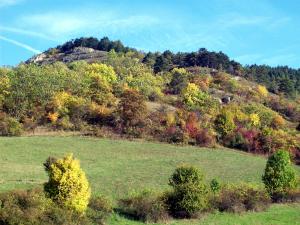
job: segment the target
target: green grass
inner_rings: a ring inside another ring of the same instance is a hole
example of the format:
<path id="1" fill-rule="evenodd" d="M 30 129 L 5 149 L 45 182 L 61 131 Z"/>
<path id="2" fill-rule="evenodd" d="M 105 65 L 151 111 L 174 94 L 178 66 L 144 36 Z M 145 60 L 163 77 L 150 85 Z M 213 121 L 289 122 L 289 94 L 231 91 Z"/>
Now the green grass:
<path id="1" fill-rule="evenodd" d="M 0 138 L 0 191 L 4 191 L 19 188 L 39 187 L 48 179 L 42 165 L 48 155 L 60 157 L 68 153 L 74 153 L 75 157 L 79 158 L 91 184 L 93 195 L 105 194 L 109 196 L 114 200 L 123 197 L 129 192 L 135 189 L 139 190 L 149 188 L 159 191 L 166 190 L 168 186 L 168 179 L 176 167 L 181 164 L 187 163 L 201 168 L 205 173 L 208 181 L 215 177 L 224 182 L 253 182 L 261 185 L 261 177 L 266 162 L 265 158 L 227 149 L 214 149 L 200 148 L 188 146 L 182 147 L 166 144 L 137 141 L 114 140 L 77 137 L 16 137 L 12 138 Z M 294 211 L 299 211 L 299 206 L 285 206 L 275 205 L 268 212 L 243 214 L 243 216 L 227 214 L 212 214 L 200 221 L 204 224 L 280 224 L 279 222 L 265 223 L 270 216 L 279 221 L 291 220 L 296 216 Z M 136 222 L 127 220 L 115 214 L 111 219 L 110 224 L 141 224 Z M 191 221 L 175 221 L 174 224 L 192 224 Z M 199 220 L 192 222 L 199 225 Z M 300 169 L 296 167 L 298 174 Z"/>

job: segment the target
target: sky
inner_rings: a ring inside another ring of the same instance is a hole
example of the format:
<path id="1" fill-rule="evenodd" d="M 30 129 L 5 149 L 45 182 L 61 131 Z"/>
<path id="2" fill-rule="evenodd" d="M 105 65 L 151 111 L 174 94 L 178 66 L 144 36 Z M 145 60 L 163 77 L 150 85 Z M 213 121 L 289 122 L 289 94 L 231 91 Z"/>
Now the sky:
<path id="1" fill-rule="evenodd" d="M 267 64 L 272 66 L 285 65 L 295 68 L 300 68 L 300 0 L 150 0 L 38 0 L 0 0 L 0 66 L 6 65 L 14 66 L 41 52 L 75 38 L 93 36 L 99 38 L 106 36 L 113 40 L 120 40 L 127 46 L 146 51 L 162 51 L 169 49 L 175 52 L 195 51 L 203 47 L 213 51 L 221 51 L 225 53 L 231 58 L 243 64 Z"/>

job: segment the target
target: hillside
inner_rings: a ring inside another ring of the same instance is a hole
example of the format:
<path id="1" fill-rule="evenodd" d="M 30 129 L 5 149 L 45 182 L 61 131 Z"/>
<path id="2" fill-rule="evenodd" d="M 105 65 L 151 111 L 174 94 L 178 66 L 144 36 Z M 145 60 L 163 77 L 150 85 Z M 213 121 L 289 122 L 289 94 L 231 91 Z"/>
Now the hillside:
<path id="1" fill-rule="evenodd" d="M 46 174 L 42 167 L 43 163 L 48 156 L 60 157 L 72 151 L 80 159 L 82 166 L 87 175 L 92 187 L 92 196 L 106 195 L 113 199 L 113 203 L 117 205 L 117 200 L 136 190 L 137 191 L 149 188 L 160 191 L 169 189 L 167 183 L 172 172 L 179 164 L 192 164 L 202 169 L 206 175 L 206 181 L 216 178 L 225 183 L 232 183 L 251 182 L 262 186 L 261 179 L 266 160 L 262 157 L 225 149 L 214 149 L 190 147 L 181 147 L 172 145 L 137 141 L 132 141 L 101 139 L 78 137 L 30 137 L 0 138 L 0 145 L 1 160 L 0 171 L 1 183 L 0 188 L 1 192 L 13 189 L 42 187 L 47 178 Z M 265 212 L 255 213 L 251 212 L 240 215 L 229 213 L 216 213 L 192 220 L 171 220 L 170 224 L 212 224 L 296 224 L 299 219 L 299 204 L 285 205 L 276 204 Z M 108 224 L 144 224 L 127 218 L 116 213 L 109 218 Z M 299 167 L 295 167 L 299 175 L 300 173 Z"/>
<path id="2" fill-rule="evenodd" d="M 265 86 L 250 80 L 235 71 L 230 71 L 231 66 L 236 63 L 222 53 L 209 52 L 203 48 L 196 56 L 199 62 L 195 64 L 186 63 L 189 58 L 187 53 L 177 54 L 170 53 L 154 54 L 155 60 L 150 60 L 149 55 L 124 46 L 121 42 L 107 39 L 81 38 L 63 44 L 29 60 L 27 64 L 21 64 L 14 68 L 0 68 L 1 136 L 11 136 L 32 133 L 39 127 L 51 130 L 64 130 L 75 131 L 85 135 L 105 137 L 140 138 L 171 143 L 196 145 L 200 147 L 214 147 L 223 146 L 257 154 L 268 155 L 282 148 L 290 152 L 296 165 L 300 163 L 300 136 L 299 131 L 300 109 L 299 99 L 289 97 L 289 92 L 281 93 L 270 92 Z M 169 67 L 157 71 L 155 66 L 160 58 L 164 64 L 169 56 Z M 209 60 L 209 67 L 202 67 L 207 56 Z"/>

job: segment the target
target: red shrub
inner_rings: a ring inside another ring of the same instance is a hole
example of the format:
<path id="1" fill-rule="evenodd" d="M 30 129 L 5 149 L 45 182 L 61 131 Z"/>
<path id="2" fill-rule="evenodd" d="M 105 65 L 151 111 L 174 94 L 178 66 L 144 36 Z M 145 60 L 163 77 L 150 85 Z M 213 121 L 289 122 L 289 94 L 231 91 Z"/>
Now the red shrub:
<path id="1" fill-rule="evenodd" d="M 198 132 L 199 128 L 198 121 L 198 117 L 196 113 L 193 112 L 189 114 L 186 122 L 186 126 L 185 127 L 187 132 L 191 138 L 196 138 L 196 136 Z"/>

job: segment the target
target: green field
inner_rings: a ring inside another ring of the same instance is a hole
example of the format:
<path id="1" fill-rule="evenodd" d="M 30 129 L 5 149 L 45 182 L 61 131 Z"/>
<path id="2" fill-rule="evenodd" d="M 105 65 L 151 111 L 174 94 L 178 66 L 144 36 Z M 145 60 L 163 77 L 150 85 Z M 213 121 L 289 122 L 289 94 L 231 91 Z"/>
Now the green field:
<path id="1" fill-rule="evenodd" d="M 159 191 L 167 189 L 168 179 L 172 172 L 178 165 L 186 163 L 194 165 L 202 169 L 205 173 L 208 181 L 215 177 L 224 182 L 253 182 L 261 185 L 260 180 L 266 161 L 263 157 L 250 155 L 242 152 L 224 149 L 211 149 L 186 146 L 182 147 L 166 144 L 137 141 L 111 140 L 80 137 L 20 137 L 16 138 L 0 138 L 0 191 L 4 191 L 19 188 L 39 187 L 47 180 L 42 164 L 49 155 L 59 157 L 67 153 L 74 153 L 75 157 L 79 158 L 92 186 L 93 195 L 105 194 L 114 200 L 124 196 L 133 189 L 140 190 L 144 188 L 149 188 Z M 241 215 L 217 214 L 209 215 L 201 220 L 193 221 L 175 221 L 174 224 L 200 224 L 225 224 L 298 224 L 292 222 L 300 221 L 300 217 L 297 213 L 300 209 L 300 205 L 274 205 L 267 212 L 257 213 L 249 213 Z M 139 224 L 139 223 L 122 218 L 117 215 L 113 215 L 109 224 Z M 300 173 L 300 167 L 296 167 L 298 174 Z"/>

